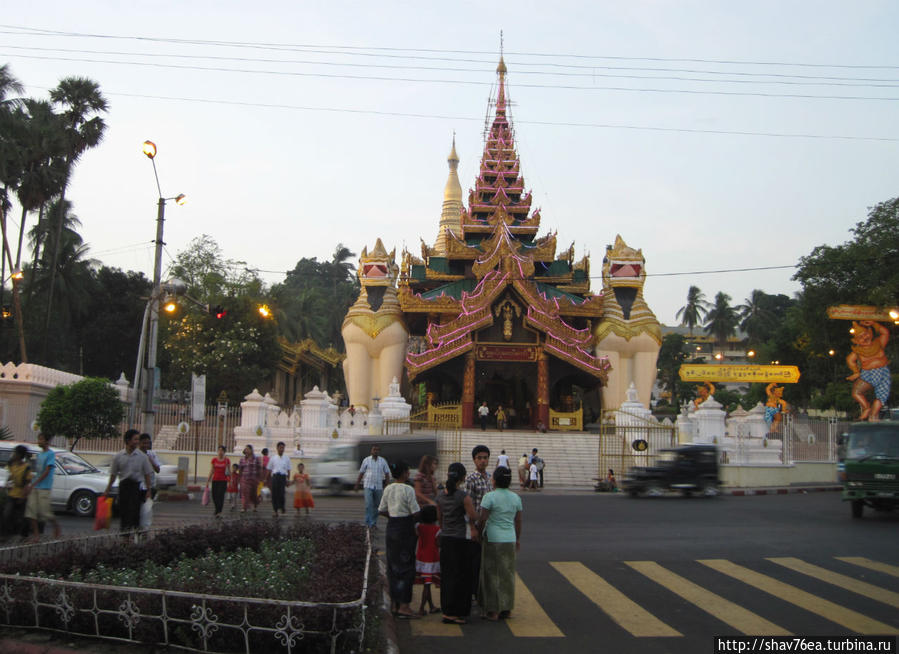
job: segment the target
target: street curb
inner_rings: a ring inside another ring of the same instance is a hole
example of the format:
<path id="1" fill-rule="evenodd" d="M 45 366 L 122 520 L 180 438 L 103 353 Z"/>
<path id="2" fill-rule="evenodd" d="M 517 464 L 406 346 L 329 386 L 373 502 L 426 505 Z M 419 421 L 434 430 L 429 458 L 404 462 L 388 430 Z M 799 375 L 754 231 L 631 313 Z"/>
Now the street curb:
<path id="1" fill-rule="evenodd" d="M 773 488 L 738 489 L 724 490 L 722 494 L 729 494 L 735 496 L 770 495 L 778 495 L 796 493 L 823 492 L 828 492 L 841 491 L 843 486 L 837 485 L 826 485 L 822 486 L 779 487 Z"/>
<path id="2" fill-rule="evenodd" d="M 384 627 L 386 643 L 386 647 L 385 654 L 399 654 L 398 640 L 396 630 L 396 622 L 391 610 L 392 604 L 389 593 L 389 585 L 386 576 L 386 561 L 382 558 L 377 556 L 379 573 L 383 586 L 382 595 L 381 610 L 384 617 Z M 375 555 L 377 551 L 373 547 L 372 554 Z"/>

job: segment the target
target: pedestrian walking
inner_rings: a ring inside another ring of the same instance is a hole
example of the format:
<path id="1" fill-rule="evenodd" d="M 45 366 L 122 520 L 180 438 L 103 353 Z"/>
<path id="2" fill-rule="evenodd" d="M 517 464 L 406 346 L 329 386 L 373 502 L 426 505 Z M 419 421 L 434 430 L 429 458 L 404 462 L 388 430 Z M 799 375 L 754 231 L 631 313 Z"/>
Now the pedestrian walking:
<path id="1" fill-rule="evenodd" d="M 528 481 L 527 470 L 528 472 L 528 458 L 525 452 L 518 461 L 517 467 L 521 491 L 526 488 Z"/>
<path id="2" fill-rule="evenodd" d="M 471 538 L 477 542 L 479 538 L 475 524 L 477 517 L 471 499 L 463 489 L 466 472 L 464 465 L 458 461 L 449 466 L 446 482 L 442 493 L 438 494 L 437 500 L 440 524 L 441 606 L 443 613 L 443 622 L 450 624 L 465 624 L 471 609 L 472 591 L 471 552 L 466 529 L 471 525 Z"/>
<path id="3" fill-rule="evenodd" d="M 303 463 L 297 464 L 297 472 L 294 476 L 293 482 L 296 486 L 294 494 L 294 498 L 293 505 L 296 511 L 297 518 L 299 517 L 301 508 L 305 508 L 305 513 L 308 518 L 311 509 L 315 506 L 312 494 L 309 475 L 305 471 L 305 467 Z"/>
<path id="4" fill-rule="evenodd" d="M 420 510 L 413 488 L 406 483 L 409 476 L 409 467 L 403 460 L 394 463 L 393 481 L 384 491 L 378 507 L 379 514 L 387 517 L 388 521 L 385 533 L 385 553 L 387 561 L 387 574 L 391 599 L 394 606 L 396 618 L 407 619 L 419 617 L 410 607 L 415 576 L 415 557 L 417 537 L 415 529 L 415 522 Z"/>
<path id="5" fill-rule="evenodd" d="M 413 483 L 417 500 L 420 506 L 424 506 L 429 504 L 436 506 L 437 486 L 435 475 L 438 465 L 438 460 L 435 456 L 429 455 L 424 455 L 419 463 L 418 470 Z"/>
<path id="6" fill-rule="evenodd" d="M 270 458 L 266 467 L 267 473 L 267 480 L 271 490 L 272 502 L 274 516 L 278 518 L 278 511 L 283 516 L 285 512 L 286 490 L 287 483 L 290 477 L 292 468 L 289 456 L 285 455 L 285 442 L 278 442 L 276 445 L 276 454 Z"/>
<path id="7" fill-rule="evenodd" d="M 484 445 L 477 445 L 472 450 L 472 459 L 475 470 L 466 477 L 464 489 L 471 500 L 472 506 L 476 516 L 480 508 L 482 498 L 493 489 L 491 479 L 486 470 L 489 463 L 490 449 Z M 476 597 L 479 582 L 481 559 L 481 544 L 478 540 L 469 538 L 471 575 L 471 592 Z"/>
<path id="8" fill-rule="evenodd" d="M 147 433 L 142 433 L 139 438 L 139 448 L 147 457 L 150 463 L 151 469 L 150 476 L 149 497 L 146 496 L 147 487 L 143 480 L 140 484 L 141 497 L 140 524 L 140 529 L 148 529 L 152 526 L 153 508 L 153 504 L 155 500 L 157 491 L 157 484 L 156 475 L 161 471 L 161 463 L 155 451 L 152 450 L 152 437 Z"/>
<path id="9" fill-rule="evenodd" d="M 497 409 L 495 416 L 496 416 L 497 428 L 501 431 L 505 430 L 506 424 L 506 414 L 501 405 Z"/>
<path id="10" fill-rule="evenodd" d="M 207 489 L 211 485 L 211 491 L 214 507 L 214 517 L 220 517 L 223 509 L 226 491 L 229 491 L 229 484 L 231 480 L 231 464 L 230 459 L 225 456 L 226 448 L 222 445 L 218 445 L 217 456 L 212 459 L 209 473 L 206 484 Z"/>
<path id="11" fill-rule="evenodd" d="M 355 490 L 359 490 L 360 486 L 364 487 L 365 499 L 365 524 L 370 529 L 377 529 L 377 523 L 378 511 L 383 493 L 384 485 L 390 481 L 390 474 L 388 462 L 380 454 L 380 445 L 374 444 L 371 448 L 369 456 L 364 459 L 360 467 L 358 479 L 355 485 Z"/>
<path id="12" fill-rule="evenodd" d="M 239 465 L 235 463 L 231 465 L 231 472 L 228 483 L 227 490 L 231 511 L 235 511 L 237 507 L 237 502 L 239 490 Z"/>
<path id="13" fill-rule="evenodd" d="M 102 497 L 107 498 L 115 480 L 119 478 L 119 493 L 118 502 L 120 517 L 120 530 L 124 532 L 140 527 L 141 495 L 144 500 L 151 499 L 151 493 L 152 483 L 150 479 L 152 468 L 148 458 L 139 447 L 140 433 L 134 429 L 129 429 L 124 436 L 125 447 L 114 456 L 110 470 L 110 478 Z M 141 491 L 141 484 L 142 480 L 146 490 Z"/>
<path id="14" fill-rule="evenodd" d="M 504 448 L 498 456 L 496 467 L 505 467 L 511 469 L 510 461 L 508 456 Z"/>
<path id="15" fill-rule="evenodd" d="M 30 465 L 30 453 L 25 445 L 16 445 L 7 466 L 8 477 L 6 486 L 7 494 L 6 500 L 3 505 L 2 522 L 2 533 L 4 537 L 9 538 L 18 535 L 26 536 L 27 532 L 26 525 L 24 518 L 28 493 L 26 489 L 32 477 Z"/>
<path id="16" fill-rule="evenodd" d="M 485 431 L 487 424 L 490 412 L 489 408 L 485 400 L 479 408 L 478 407 L 478 412 L 482 431 Z"/>
<path id="17" fill-rule="evenodd" d="M 239 463 L 239 475 L 240 491 L 242 512 L 246 512 L 251 505 L 253 512 L 256 512 L 259 504 L 259 488 L 264 472 L 261 459 L 254 455 L 253 446 L 249 444 L 243 449 L 243 457 Z"/>
<path id="18" fill-rule="evenodd" d="M 437 538 L 440 528 L 438 522 L 438 514 L 437 509 L 436 504 L 423 506 L 420 515 L 420 521 L 416 527 L 418 542 L 416 552 L 416 576 L 415 583 L 423 585 L 419 612 L 420 616 L 439 612 L 441 607 L 435 607 L 432 596 L 432 585 L 440 586 L 440 566 L 439 549 Z"/>
<path id="19" fill-rule="evenodd" d="M 56 461 L 55 454 L 49 446 L 49 439 L 44 433 L 39 433 L 37 443 L 42 451 L 37 455 L 33 480 L 26 485 L 25 490 L 27 497 L 25 511 L 25 517 L 30 521 L 31 529 L 30 542 L 37 542 L 40 538 L 38 528 L 39 521 L 48 522 L 54 526 L 54 537 L 59 539 L 61 531 L 52 509 L 51 502 L 51 493 L 53 484 Z"/>
<path id="20" fill-rule="evenodd" d="M 537 466 L 537 462 L 535 461 L 529 464 L 528 472 L 529 476 L 529 484 L 528 486 L 530 490 L 539 491 L 539 472 Z"/>
<path id="21" fill-rule="evenodd" d="M 493 473 L 494 490 L 483 497 L 477 525 L 485 534 L 478 601 L 488 620 L 495 621 L 501 618 L 509 618 L 514 607 L 516 555 L 520 549 L 522 501 L 518 495 L 510 491 L 511 473 L 507 468 L 499 467 Z"/>

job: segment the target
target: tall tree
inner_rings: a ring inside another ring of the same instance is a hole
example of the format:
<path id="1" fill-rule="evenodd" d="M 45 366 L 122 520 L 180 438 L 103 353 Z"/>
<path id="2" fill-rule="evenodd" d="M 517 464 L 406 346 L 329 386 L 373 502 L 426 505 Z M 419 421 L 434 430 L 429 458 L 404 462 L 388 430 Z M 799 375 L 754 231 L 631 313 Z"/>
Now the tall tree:
<path id="1" fill-rule="evenodd" d="M 768 295 L 759 289 L 755 289 L 737 309 L 737 313 L 740 319 L 739 327 L 747 334 L 750 345 L 755 345 L 762 341 L 776 320 L 776 316 L 769 310 L 767 301 Z"/>
<path id="2" fill-rule="evenodd" d="M 26 99 L 18 111 L 21 127 L 19 131 L 21 137 L 18 143 L 22 174 L 16 194 L 22 209 L 15 265 L 18 269 L 21 265 L 21 257 L 27 214 L 40 209 L 54 196 L 60 193 L 64 174 L 64 166 L 65 144 L 59 115 L 55 114 L 49 102 L 40 100 Z"/>
<path id="3" fill-rule="evenodd" d="M 706 321 L 704 327 L 704 331 L 715 336 L 718 345 L 722 347 L 726 345 L 727 338 L 735 333 L 739 318 L 734 308 L 730 305 L 731 297 L 727 294 L 723 292 L 718 292 L 712 305 L 706 315 Z"/>
<path id="4" fill-rule="evenodd" d="M 66 147 L 64 162 L 65 171 L 61 187 L 60 200 L 64 202 L 67 189 L 74 167 L 85 151 L 101 143 L 106 125 L 100 114 L 106 113 L 108 105 L 101 92 L 98 84 L 87 78 L 70 77 L 62 79 L 56 87 L 50 91 L 50 97 L 53 103 L 61 107 Z M 43 350 L 46 355 L 51 319 L 55 280 L 51 278 L 48 292 L 43 343 Z M 55 276 L 62 245 L 61 231 L 63 222 L 59 220 L 52 254 L 51 277 Z"/>
<path id="5" fill-rule="evenodd" d="M 701 325 L 706 316 L 708 304 L 702 291 L 696 286 L 691 285 L 688 290 L 687 299 L 686 303 L 676 314 L 676 318 L 681 320 L 681 325 L 689 328 L 690 335 L 692 337 L 694 326 Z"/>
<path id="6" fill-rule="evenodd" d="M 23 91 L 23 86 L 12 74 L 8 66 L 3 64 L 0 68 L 0 231 L 2 238 L 0 257 L 0 295 L 2 295 L 2 285 L 6 278 L 7 264 L 12 271 L 12 262 L 7 231 L 7 215 L 10 208 L 9 188 L 17 186 L 21 179 L 22 169 L 19 149 L 15 141 L 15 136 L 19 131 L 14 113 L 21 101 L 12 95 L 20 95 Z M 24 320 L 17 279 L 13 278 L 13 296 L 21 362 L 27 362 L 27 356 L 24 329 Z"/>

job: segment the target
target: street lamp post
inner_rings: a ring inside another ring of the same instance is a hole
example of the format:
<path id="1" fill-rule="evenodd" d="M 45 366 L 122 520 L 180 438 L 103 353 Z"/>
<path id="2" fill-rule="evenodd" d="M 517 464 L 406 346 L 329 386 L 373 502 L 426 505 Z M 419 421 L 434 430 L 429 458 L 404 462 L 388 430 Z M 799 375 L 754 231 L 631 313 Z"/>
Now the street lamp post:
<path id="1" fill-rule="evenodd" d="M 184 204 L 186 197 L 183 193 L 174 197 L 166 198 L 162 194 L 155 163 L 155 158 L 157 151 L 155 143 L 148 140 L 143 143 L 143 152 L 151 160 L 157 185 L 158 195 L 157 224 L 155 246 L 155 257 L 153 279 L 153 291 L 148 305 L 149 311 L 149 317 L 148 324 L 149 328 L 145 382 L 145 397 L 142 410 L 142 430 L 154 437 L 155 417 L 155 405 L 156 369 L 158 338 L 159 304 L 161 297 L 161 277 L 165 208 L 167 200 L 173 200 L 179 205 Z M 134 393 L 140 393 L 139 387 L 135 386 Z"/>

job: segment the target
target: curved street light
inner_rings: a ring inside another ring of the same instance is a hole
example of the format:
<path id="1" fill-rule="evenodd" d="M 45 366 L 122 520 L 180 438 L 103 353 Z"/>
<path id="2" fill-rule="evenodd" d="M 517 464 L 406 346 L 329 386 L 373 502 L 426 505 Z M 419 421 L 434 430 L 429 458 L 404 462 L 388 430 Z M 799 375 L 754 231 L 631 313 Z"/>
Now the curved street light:
<path id="1" fill-rule="evenodd" d="M 173 197 L 163 197 L 155 162 L 157 147 L 153 141 L 145 140 L 142 146 L 143 153 L 151 160 L 158 193 L 157 220 L 153 282 L 153 290 L 145 312 L 145 326 L 149 325 L 149 335 L 147 349 L 145 396 L 142 411 L 142 430 L 154 437 L 155 417 L 155 396 L 158 337 L 159 307 L 162 296 L 161 277 L 165 212 L 166 201 L 174 200 L 176 204 L 183 205 L 187 199 L 183 193 Z M 135 375 L 133 406 L 140 391 L 138 380 L 139 374 Z M 144 330 L 142 330 L 138 357 L 141 361 L 144 342 Z M 133 411 L 132 418 L 133 423 L 136 416 Z"/>

